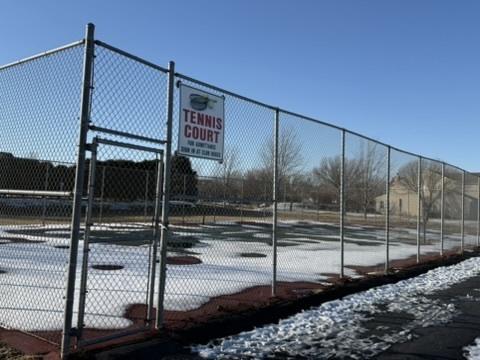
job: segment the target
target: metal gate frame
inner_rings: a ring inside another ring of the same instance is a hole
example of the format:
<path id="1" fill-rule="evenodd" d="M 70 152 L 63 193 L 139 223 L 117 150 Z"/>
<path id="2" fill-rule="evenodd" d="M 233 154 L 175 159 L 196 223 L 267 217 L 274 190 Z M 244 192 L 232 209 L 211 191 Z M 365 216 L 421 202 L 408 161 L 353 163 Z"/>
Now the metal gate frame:
<path id="1" fill-rule="evenodd" d="M 66 284 L 64 315 L 61 346 L 61 358 L 67 358 L 72 350 L 72 338 L 76 338 L 77 347 L 133 334 L 130 331 L 92 340 L 82 340 L 82 334 L 85 309 L 86 289 L 88 269 L 88 239 L 91 223 L 91 206 L 94 195 L 92 190 L 94 186 L 95 176 L 95 169 L 91 170 L 89 175 L 88 198 L 85 232 L 84 259 L 82 263 L 82 275 L 80 280 L 81 286 L 77 327 L 73 327 L 73 318 L 75 294 L 76 273 L 81 224 L 81 209 L 83 200 L 83 193 L 87 151 L 91 152 L 91 164 L 96 162 L 96 155 L 98 144 L 102 143 L 108 145 L 116 146 L 161 154 L 163 165 L 158 168 L 163 169 L 162 180 L 157 182 L 155 206 L 154 237 L 155 244 L 153 250 L 149 283 L 151 290 L 148 295 L 148 330 L 154 327 L 158 329 L 163 326 L 164 308 L 164 291 L 166 280 L 166 258 L 167 254 L 169 203 L 173 112 L 175 65 L 173 61 L 169 62 L 168 70 L 153 67 L 168 73 L 168 82 L 166 112 L 166 139 L 162 140 L 132 134 L 116 130 L 95 126 L 90 120 L 93 88 L 93 72 L 95 57 L 95 44 L 106 47 L 123 55 L 146 64 L 146 62 L 137 57 L 103 43 L 94 39 L 95 26 L 90 22 L 86 27 L 83 72 L 83 80 L 81 100 L 77 159 L 73 199 L 69 257 Z M 89 131 L 112 135 L 132 140 L 155 144 L 164 147 L 163 149 L 116 141 L 96 137 L 91 144 L 87 144 Z M 158 291 L 155 316 L 153 319 L 155 278 L 158 246 L 160 245 Z M 162 208 L 160 218 L 160 203 Z M 148 62 L 147 66 L 154 66 Z"/>
<path id="2" fill-rule="evenodd" d="M 88 192 L 85 219 L 84 241 L 80 285 L 77 328 L 76 333 L 77 343 L 77 347 L 80 347 L 97 343 L 150 330 L 153 324 L 154 295 L 158 246 L 160 238 L 160 218 L 162 198 L 163 171 L 164 165 L 163 159 L 164 153 L 163 149 L 148 147 L 130 143 L 115 141 L 96 136 L 91 144 L 86 147 L 91 152 L 91 156 L 88 183 Z M 89 243 L 92 225 L 94 224 L 92 215 L 93 203 L 95 199 L 94 193 L 95 189 L 96 171 L 98 148 L 101 144 L 120 148 L 124 148 L 143 152 L 152 153 L 157 155 L 157 180 L 155 190 L 155 198 L 154 209 L 152 242 L 149 250 L 150 254 L 149 272 L 149 276 L 147 284 L 147 316 L 145 326 L 133 329 L 117 332 L 113 334 L 87 340 L 83 338 L 85 311 L 87 294 L 89 257 Z"/>

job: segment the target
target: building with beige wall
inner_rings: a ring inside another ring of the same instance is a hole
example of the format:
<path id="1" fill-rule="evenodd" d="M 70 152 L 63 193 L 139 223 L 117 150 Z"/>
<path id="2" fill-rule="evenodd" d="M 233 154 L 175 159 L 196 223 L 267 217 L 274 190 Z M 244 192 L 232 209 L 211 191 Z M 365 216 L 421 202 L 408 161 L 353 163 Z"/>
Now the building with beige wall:
<path id="1" fill-rule="evenodd" d="M 418 213 L 418 196 L 417 191 L 414 191 L 402 183 L 398 177 L 394 177 L 390 184 L 390 211 L 392 215 L 397 215 L 409 217 L 416 217 Z M 445 178 L 445 211 L 446 217 L 458 217 L 461 210 L 461 199 L 462 195 L 461 188 L 461 183 Z M 478 202 L 478 180 L 474 177 L 465 181 L 465 214 L 467 219 L 471 219 L 476 218 Z M 434 184 L 434 188 L 430 190 L 424 185 L 423 192 L 427 198 L 434 199 L 430 212 L 431 214 L 439 216 L 441 211 L 440 207 L 441 203 L 441 176 L 438 183 Z M 384 213 L 386 204 L 386 193 L 375 198 L 375 210 L 380 213 Z M 420 205 L 421 212 L 423 205 L 423 201 Z"/>

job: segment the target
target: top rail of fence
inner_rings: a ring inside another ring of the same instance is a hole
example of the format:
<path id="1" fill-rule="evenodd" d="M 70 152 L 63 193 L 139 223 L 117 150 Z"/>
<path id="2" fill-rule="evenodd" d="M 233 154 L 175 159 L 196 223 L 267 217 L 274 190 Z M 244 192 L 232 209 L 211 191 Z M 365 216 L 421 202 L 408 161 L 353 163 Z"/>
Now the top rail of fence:
<path id="1" fill-rule="evenodd" d="M 0 71 L 9 68 L 20 65 L 25 63 L 57 53 L 71 48 L 77 46 L 84 44 L 85 40 L 83 39 L 60 47 L 44 52 L 22 59 L 3 65 L 0 66 Z"/>
<path id="2" fill-rule="evenodd" d="M 144 65 L 152 68 L 156 70 L 160 71 L 164 73 L 168 73 L 168 69 L 141 58 L 137 56 L 120 49 L 101 41 L 97 40 L 95 40 L 95 44 L 116 53 L 131 59 L 132 60 L 136 61 Z"/>

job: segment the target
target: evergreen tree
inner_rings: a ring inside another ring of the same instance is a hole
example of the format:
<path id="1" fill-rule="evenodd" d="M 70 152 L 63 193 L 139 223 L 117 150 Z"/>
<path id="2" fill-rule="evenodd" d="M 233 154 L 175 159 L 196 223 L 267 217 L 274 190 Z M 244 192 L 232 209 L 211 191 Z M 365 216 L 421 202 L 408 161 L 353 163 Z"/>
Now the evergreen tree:
<path id="1" fill-rule="evenodd" d="M 198 183 L 197 172 L 193 170 L 191 162 L 189 158 L 183 156 L 177 155 L 173 155 L 171 161 L 171 194 L 172 198 L 177 199 L 183 199 L 184 193 L 186 198 L 196 197 L 198 193 Z"/>

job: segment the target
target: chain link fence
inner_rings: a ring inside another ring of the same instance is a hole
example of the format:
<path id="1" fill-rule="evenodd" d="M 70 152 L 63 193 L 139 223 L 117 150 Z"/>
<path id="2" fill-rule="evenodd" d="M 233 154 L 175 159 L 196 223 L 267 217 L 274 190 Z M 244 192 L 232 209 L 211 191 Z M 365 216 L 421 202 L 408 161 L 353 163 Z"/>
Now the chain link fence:
<path id="1" fill-rule="evenodd" d="M 65 279 L 65 265 L 68 261 L 70 219 L 72 208 L 71 194 L 74 187 L 75 161 L 75 144 L 78 131 L 78 109 L 82 75 L 83 43 L 76 43 L 41 56 L 0 68 L 0 297 L 0 327 L 8 329 L 19 329 L 42 337 L 57 344 L 60 340 L 58 329 L 62 329 Z"/>
<path id="2" fill-rule="evenodd" d="M 290 299 L 323 289 L 342 278 L 381 274 L 444 255 L 474 250 L 479 244 L 479 177 L 453 166 L 406 152 L 338 127 L 255 101 L 197 80 L 156 65 L 93 38 L 91 25 L 84 41 L 0 68 L 0 327 L 25 332 L 60 346 L 64 356 L 74 349 L 159 327 L 181 328 L 232 312 L 267 305 L 273 296 Z M 182 156 L 176 152 L 180 112 L 179 86 L 183 84 L 224 98 L 226 128 L 223 162 Z"/>

